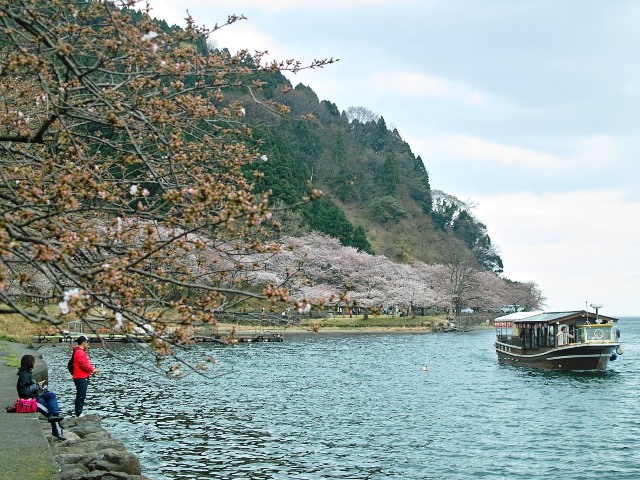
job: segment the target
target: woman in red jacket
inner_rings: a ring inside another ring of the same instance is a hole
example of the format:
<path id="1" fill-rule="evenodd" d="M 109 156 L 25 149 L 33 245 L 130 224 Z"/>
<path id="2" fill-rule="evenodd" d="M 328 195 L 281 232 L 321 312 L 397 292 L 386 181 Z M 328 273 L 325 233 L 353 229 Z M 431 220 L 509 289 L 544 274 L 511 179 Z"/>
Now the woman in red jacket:
<path id="1" fill-rule="evenodd" d="M 78 345 L 73 347 L 73 379 L 76 387 L 75 410 L 75 416 L 79 418 L 82 414 L 89 383 L 89 377 L 98 372 L 91 363 L 86 352 L 88 345 L 88 338 L 82 334 L 77 340 Z"/>

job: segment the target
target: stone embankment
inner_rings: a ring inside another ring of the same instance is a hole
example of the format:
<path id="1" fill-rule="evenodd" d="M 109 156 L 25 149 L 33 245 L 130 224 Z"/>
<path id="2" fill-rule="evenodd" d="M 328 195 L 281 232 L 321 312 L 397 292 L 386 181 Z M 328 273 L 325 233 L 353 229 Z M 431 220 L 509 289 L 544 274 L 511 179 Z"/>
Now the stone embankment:
<path id="1" fill-rule="evenodd" d="M 101 480 L 150 480 L 141 474 L 141 466 L 138 458 L 127 450 L 123 443 L 115 439 L 102 427 L 100 418 L 96 415 L 86 415 L 79 418 L 66 418 L 63 423 L 65 440 L 61 441 L 51 435 L 51 429 L 47 420 L 41 417 L 42 428 L 49 442 L 54 462 L 61 468 L 58 476 L 60 480 L 78 480 L 82 479 Z"/>

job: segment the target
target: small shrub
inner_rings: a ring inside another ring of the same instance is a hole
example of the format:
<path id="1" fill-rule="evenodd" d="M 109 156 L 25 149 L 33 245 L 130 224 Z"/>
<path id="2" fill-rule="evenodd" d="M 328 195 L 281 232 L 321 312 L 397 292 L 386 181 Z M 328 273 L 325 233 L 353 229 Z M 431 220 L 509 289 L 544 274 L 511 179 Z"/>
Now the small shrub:
<path id="1" fill-rule="evenodd" d="M 407 212 L 398 201 L 398 200 L 390 196 L 384 196 L 373 201 L 371 207 L 373 214 L 377 217 L 379 221 L 383 223 L 394 220 L 398 220 L 407 216 Z"/>

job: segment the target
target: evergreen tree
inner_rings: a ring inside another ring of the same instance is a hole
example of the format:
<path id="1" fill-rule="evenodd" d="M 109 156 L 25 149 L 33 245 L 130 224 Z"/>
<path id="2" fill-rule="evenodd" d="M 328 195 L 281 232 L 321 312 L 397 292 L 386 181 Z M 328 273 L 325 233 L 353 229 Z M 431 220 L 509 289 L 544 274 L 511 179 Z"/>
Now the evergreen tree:
<path id="1" fill-rule="evenodd" d="M 357 226 L 353 233 L 353 237 L 350 245 L 359 250 L 373 255 L 375 253 L 368 240 L 367 239 L 365 229 L 361 226 Z"/>
<path id="2" fill-rule="evenodd" d="M 396 156 L 391 152 L 385 159 L 379 172 L 378 181 L 381 186 L 382 194 L 390 196 L 394 196 L 397 192 L 398 185 L 400 181 L 399 165 Z"/>
<path id="3" fill-rule="evenodd" d="M 342 210 L 333 202 L 329 199 L 324 197 L 303 207 L 303 218 L 311 230 L 315 230 L 326 234 L 338 239 L 343 246 L 351 246 L 367 253 L 373 253 L 373 249 L 367 239 L 365 229 L 361 226 L 354 229 L 353 225 L 347 218 Z"/>
<path id="4" fill-rule="evenodd" d="M 371 144 L 371 148 L 377 153 L 381 151 L 387 144 L 387 138 L 389 134 L 384 118 L 380 117 L 375 125 L 373 132 L 373 136 Z"/>

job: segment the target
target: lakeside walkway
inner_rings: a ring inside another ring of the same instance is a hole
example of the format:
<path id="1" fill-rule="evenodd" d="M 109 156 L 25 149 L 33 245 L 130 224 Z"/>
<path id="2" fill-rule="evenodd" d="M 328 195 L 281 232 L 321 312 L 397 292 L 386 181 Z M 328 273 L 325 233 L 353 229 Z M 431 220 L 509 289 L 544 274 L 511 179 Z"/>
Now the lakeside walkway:
<path id="1" fill-rule="evenodd" d="M 17 397 L 16 385 L 18 369 L 15 365 L 24 354 L 31 354 L 40 359 L 40 354 L 20 344 L 0 340 L 0 470 L 0 480 L 53 480 L 58 479 L 58 467 L 54 461 L 52 452 L 38 417 L 39 413 L 25 414 L 7 413 L 4 407 L 15 404 Z M 46 375 L 46 366 L 42 361 L 38 361 L 34 370 L 34 377 L 39 378 Z"/>

